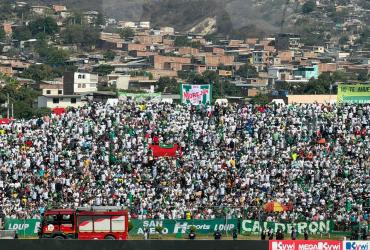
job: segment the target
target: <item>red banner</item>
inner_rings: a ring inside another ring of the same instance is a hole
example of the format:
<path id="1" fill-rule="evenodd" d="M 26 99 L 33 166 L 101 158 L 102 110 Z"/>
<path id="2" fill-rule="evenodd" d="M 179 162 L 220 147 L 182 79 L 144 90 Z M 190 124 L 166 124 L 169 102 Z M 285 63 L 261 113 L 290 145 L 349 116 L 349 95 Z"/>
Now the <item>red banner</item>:
<path id="1" fill-rule="evenodd" d="M 66 112 L 66 109 L 64 108 L 53 108 L 52 111 L 53 113 L 59 116 Z"/>
<path id="2" fill-rule="evenodd" d="M 150 145 L 149 147 L 152 151 L 153 156 L 156 157 L 174 157 L 181 156 L 182 152 L 181 153 L 181 148 L 178 144 L 174 144 L 173 146 L 169 148 L 167 147 L 162 147 L 159 145 Z"/>
<path id="3" fill-rule="evenodd" d="M 5 123 L 5 125 L 9 124 L 12 120 L 13 119 L 5 118 L 0 118 L 0 125 L 4 125 Z"/>
<path id="4" fill-rule="evenodd" d="M 269 250 L 342 250 L 342 243 L 341 241 L 329 240 L 270 240 L 269 243 Z"/>

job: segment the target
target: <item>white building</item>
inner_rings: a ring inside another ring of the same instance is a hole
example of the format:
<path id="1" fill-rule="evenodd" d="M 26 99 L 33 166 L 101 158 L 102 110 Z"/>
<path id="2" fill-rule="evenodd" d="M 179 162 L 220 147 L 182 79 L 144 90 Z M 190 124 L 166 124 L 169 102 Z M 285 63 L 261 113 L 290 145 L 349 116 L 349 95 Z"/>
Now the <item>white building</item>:
<path id="1" fill-rule="evenodd" d="M 148 21 L 143 21 L 139 22 L 138 28 L 139 27 L 140 28 L 149 29 L 150 27 L 150 22 Z"/>
<path id="2" fill-rule="evenodd" d="M 120 90 L 127 90 L 129 87 L 130 75 L 114 74 L 109 74 L 108 76 L 107 74 L 108 80 L 108 84 L 109 86 L 116 85 L 117 89 Z"/>
<path id="3" fill-rule="evenodd" d="M 63 84 L 59 81 L 43 81 L 39 84 L 39 88 L 42 92 L 42 95 L 63 95 Z"/>
<path id="4" fill-rule="evenodd" d="M 38 108 L 46 107 L 51 109 L 54 108 L 60 107 L 61 108 L 73 107 L 77 108 L 82 106 L 86 104 L 86 102 L 82 100 L 82 96 L 78 95 L 49 95 L 47 96 L 39 96 L 38 99 Z"/>
<path id="5" fill-rule="evenodd" d="M 269 67 L 268 70 L 268 77 L 277 80 L 288 80 L 292 79 L 292 70 L 288 68 L 284 67 Z"/>
<path id="6" fill-rule="evenodd" d="M 81 93 L 92 92 L 97 91 L 98 77 L 98 75 L 96 74 L 85 73 L 75 72 L 74 75 L 74 92 L 77 93 Z"/>
<path id="7" fill-rule="evenodd" d="M 63 77 L 63 89 L 64 89 L 63 93 L 67 95 L 82 94 L 97 91 L 98 78 L 97 74 L 84 73 L 80 72 L 65 72 L 64 76 Z"/>
<path id="8" fill-rule="evenodd" d="M 140 29 L 138 28 L 145 29 L 149 29 L 150 27 L 150 22 L 148 21 L 137 22 L 129 21 L 119 21 L 118 24 L 119 28 L 123 28 Z"/>

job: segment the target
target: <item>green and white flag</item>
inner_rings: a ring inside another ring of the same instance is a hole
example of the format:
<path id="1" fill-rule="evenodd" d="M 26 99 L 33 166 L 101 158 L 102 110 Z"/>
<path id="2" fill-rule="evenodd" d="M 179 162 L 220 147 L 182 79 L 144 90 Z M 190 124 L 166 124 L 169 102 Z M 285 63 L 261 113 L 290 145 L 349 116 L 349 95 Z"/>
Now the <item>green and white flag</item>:
<path id="1" fill-rule="evenodd" d="M 198 105 L 202 104 L 204 105 L 209 104 L 211 103 L 212 95 L 212 88 L 210 84 L 202 85 L 182 84 L 180 86 L 180 91 L 181 103 L 183 104 Z"/>

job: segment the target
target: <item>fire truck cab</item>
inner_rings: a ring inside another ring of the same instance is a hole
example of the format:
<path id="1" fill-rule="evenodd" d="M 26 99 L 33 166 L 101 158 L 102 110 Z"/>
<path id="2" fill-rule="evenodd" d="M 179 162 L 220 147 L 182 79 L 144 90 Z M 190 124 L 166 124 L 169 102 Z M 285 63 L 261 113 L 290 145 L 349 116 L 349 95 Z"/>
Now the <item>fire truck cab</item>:
<path id="1" fill-rule="evenodd" d="M 120 207 L 109 207 L 82 207 L 75 210 L 69 209 L 63 209 L 47 210 L 43 215 L 40 233 L 40 238 L 69 239 L 98 239 L 121 240 L 127 239 L 128 233 L 128 213 Z"/>

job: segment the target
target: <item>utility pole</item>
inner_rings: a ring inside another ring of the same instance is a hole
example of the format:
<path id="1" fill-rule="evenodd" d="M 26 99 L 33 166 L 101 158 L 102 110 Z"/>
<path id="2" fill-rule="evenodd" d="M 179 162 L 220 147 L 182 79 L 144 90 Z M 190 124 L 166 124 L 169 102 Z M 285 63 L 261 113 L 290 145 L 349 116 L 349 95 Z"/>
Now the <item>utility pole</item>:
<path id="1" fill-rule="evenodd" d="M 10 112 L 9 107 L 9 102 L 10 104 L 9 97 L 9 92 L 7 95 L 7 118 L 9 119 Z"/>
<path id="2" fill-rule="evenodd" d="M 12 116 L 10 117 L 14 118 L 14 104 L 12 102 Z"/>
<path id="3" fill-rule="evenodd" d="M 220 80 L 221 94 L 221 98 L 223 98 L 223 81 L 221 78 Z"/>

